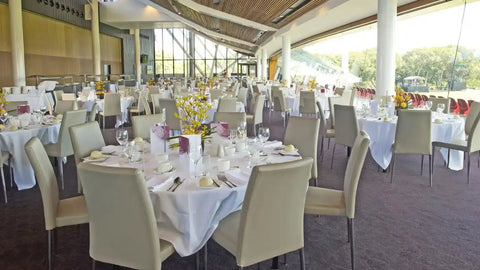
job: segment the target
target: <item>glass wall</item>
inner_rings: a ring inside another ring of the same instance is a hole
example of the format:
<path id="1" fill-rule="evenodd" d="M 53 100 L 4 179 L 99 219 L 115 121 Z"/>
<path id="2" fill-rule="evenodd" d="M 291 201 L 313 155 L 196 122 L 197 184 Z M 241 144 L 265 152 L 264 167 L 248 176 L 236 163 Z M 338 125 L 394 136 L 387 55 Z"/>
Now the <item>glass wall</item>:
<path id="1" fill-rule="evenodd" d="M 188 29 L 178 28 L 173 29 L 155 29 L 155 53 L 156 75 L 163 77 L 208 77 L 227 73 L 230 75 L 239 73 L 239 60 L 244 60 L 248 57 L 222 45 L 217 44 L 206 38 L 189 31 Z"/>

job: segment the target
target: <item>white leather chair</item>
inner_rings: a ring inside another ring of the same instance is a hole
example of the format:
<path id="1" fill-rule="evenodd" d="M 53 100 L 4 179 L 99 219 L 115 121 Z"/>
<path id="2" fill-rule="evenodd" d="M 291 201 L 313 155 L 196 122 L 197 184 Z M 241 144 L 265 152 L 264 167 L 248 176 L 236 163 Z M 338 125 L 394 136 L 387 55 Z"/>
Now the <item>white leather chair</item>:
<path id="1" fill-rule="evenodd" d="M 253 110 L 252 114 L 247 114 L 246 116 L 246 120 L 247 124 L 249 124 L 253 126 L 253 133 L 255 137 L 256 135 L 256 126 L 263 123 L 263 106 L 265 98 L 263 95 L 259 95 L 255 98 L 254 103 Z"/>
<path id="2" fill-rule="evenodd" d="M 121 108 L 121 94 L 117 93 L 106 93 L 104 96 L 104 106 L 103 110 L 99 113 L 102 118 L 103 129 L 105 129 L 105 118 L 111 116 L 120 116 L 122 115 Z"/>
<path id="3" fill-rule="evenodd" d="M 84 197 L 80 196 L 60 200 L 55 174 L 46 152 L 39 139 L 34 137 L 25 144 L 25 151 L 34 170 L 35 176 L 40 189 L 43 204 L 45 223 L 45 227 L 48 233 L 48 269 L 52 269 L 52 231 L 54 234 L 56 228 L 67 226 L 88 223 L 88 215 Z"/>
<path id="4" fill-rule="evenodd" d="M 86 110 L 78 110 L 76 111 L 67 111 L 63 116 L 58 137 L 57 143 L 53 144 L 49 144 L 45 145 L 45 150 L 50 157 L 55 157 L 57 160 L 58 171 L 62 187 L 64 190 L 63 163 L 63 159 L 69 156 L 74 154 L 73 151 L 72 144 L 69 132 L 69 127 L 80 124 L 85 123 L 86 117 Z"/>
<path id="5" fill-rule="evenodd" d="M 432 150 L 431 127 L 432 123 L 431 116 L 431 111 L 413 110 L 398 110 L 398 118 L 395 135 L 395 140 L 392 146 L 391 177 L 391 182 L 393 182 L 395 160 L 396 154 L 418 154 L 422 155 L 421 162 L 421 175 L 423 175 L 423 155 L 429 155 L 429 166 L 430 186 L 432 186 Z"/>
<path id="6" fill-rule="evenodd" d="M 53 115 L 53 107 L 50 101 L 50 99 L 48 95 L 44 92 L 43 91 L 42 96 L 47 106 L 48 111 L 50 115 Z"/>
<path id="7" fill-rule="evenodd" d="M 335 137 L 335 130 L 333 129 L 329 129 L 327 126 L 327 122 L 325 116 L 324 111 L 319 101 L 316 102 L 316 103 L 319 113 L 320 126 L 319 131 L 320 136 L 322 136 L 321 145 L 321 159 L 323 162 L 324 154 L 324 139 L 327 138 L 330 143 L 330 139 Z"/>
<path id="8" fill-rule="evenodd" d="M 4 172 L 3 168 L 3 164 L 6 162 L 8 162 L 10 170 L 11 188 L 13 185 L 13 180 L 12 182 L 13 176 L 11 169 L 11 158 L 10 153 L 5 151 L 1 151 L 0 154 L 0 171 L 4 193 L 4 199 L 6 204 L 8 202 L 6 188 Z"/>
<path id="9" fill-rule="evenodd" d="M 354 249 L 354 222 L 356 198 L 357 188 L 364 162 L 370 143 L 370 138 L 366 132 L 361 131 L 355 140 L 345 173 L 344 179 L 343 190 L 338 190 L 315 187 L 309 187 L 307 193 L 305 207 L 305 214 L 336 216 L 343 216 L 347 217 L 348 239 L 350 243 L 351 253 L 351 264 L 352 270 L 355 268 Z"/>
<path id="10" fill-rule="evenodd" d="M 248 91 L 248 89 L 246 88 L 240 88 L 238 92 L 237 99 L 237 101 L 242 102 L 242 105 L 243 103 L 246 108 L 247 103 Z"/>
<path id="11" fill-rule="evenodd" d="M 237 129 L 240 122 L 246 122 L 246 114 L 242 112 L 215 112 L 214 117 L 214 122 L 224 122 L 228 123 L 229 130 L 230 129 Z"/>
<path id="12" fill-rule="evenodd" d="M 316 118 L 298 117 L 292 116 L 290 119 L 285 132 L 284 145 L 292 144 L 298 149 L 298 153 L 303 157 L 309 157 L 313 159 L 313 162 L 310 179 L 314 179 L 316 186 L 317 184 L 317 159 L 318 139 L 320 124 L 320 120 Z"/>
<path id="13" fill-rule="evenodd" d="M 74 156 L 75 163 L 77 168 L 83 158 L 89 156 L 91 152 L 96 150 L 100 150 L 106 145 L 98 122 L 96 121 L 90 122 L 70 127 L 70 134 Z M 77 172 L 77 181 L 78 193 L 82 192 L 81 182 L 78 179 L 78 170 Z"/>
<path id="14" fill-rule="evenodd" d="M 468 139 L 469 134 L 470 134 L 474 123 L 477 117 L 480 113 L 480 102 L 473 102 L 470 107 L 470 109 L 465 119 L 465 133 Z"/>
<path id="15" fill-rule="evenodd" d="M 179 114 L 178 108 L 177 108 L 175 100 L 171 99 L 159 99 L 159 105 L 160 111 L 162 111 L 164 107 L 166 111 L 166 121 L 171 131 L 176 130 L 181 130 L 181 121 L 177 118 L 175 117 L 175 113 Z"/>
<path id="16" fill-rule="evenodd" d="M 151 98 L 153 110 L 153 114 L 161 113 L 159 105 L 159 100 L 161 97 L 162 96 L 158 93 L 156 94 L 151 94 Z"/>
<path id="17" fill-rule="evenodd" d="M 91 122 L 96 121 L 96 118 L 98 107 L 97 103 L 94 103 L 90 112 L 89 111 L 88 121 Z"/>
<path id="18" fill-rule="evenodd" d="M 63 114 L 68 111 L 72 111 L 75 110 L 76 102 L 77 101 L 65 100 L 59 100 L 55 105 L 54 115 Z"/>
<path id="19" fill-rule="evenodd" d="M 76 99 L 76 97 L 74 93 L 63 93 L 62 96 L 62 100 L 65 101 L 75 101 Z"/>
<path id="20" fill-rule="evenodd" d="M 146 101 L 146 95 L 147 95 L 146 91 L 142 91 L 139 96 L 137 102 L 137 106 L 132 107 L 129 109 L 130 115 L 130 119 L 134 113 L 138 115 L 143 114 L 141 113 L 145 112 L 145 114 L 150 114 L 150 109 L 148 104 Z"/>
<path id="21" fill-rule="evenodd" d="M 340 144 L 346 146 L 348 155 L 349 155 L 351 147 L 353 146 L 356 137 L 357 137 L 359 130 L 354 106 L 341 105 L 335 104 L 334 107 L 334 114 L 336 119 L 335 134 L 335 142 L 332 153 L 331 170 L 333 167 L 333 163 L 335 151 L 335 145 Z"/>
<path id="22" fill-rule="evenodd" d="M 84 189 L 85 199 L 89 215 L 90 239 L 90 255 L 93 260 L 92 267 L 95 268 L 95 261 L 98 261 L 135 269 L 160 270 L 163 261 L 176 251 L 172 244 L 159 238 L 157 225 L 152 204 L 145 183 L 144 175 L 136 168 L 118 168 L 99 166 L 93 164 L 81 163 L 78 168 L 80 180 Z"/>
<path id="23" fill-rule="evenodd" d="M 304 244 L 303 229 L 305 198 L 311 171 L 312 161 L 311 157 L 300 160 L 278 164 L 263 165 L 254 167 L 248 183 L 242 210 L 232 213 L 220 222 L 212 237 L 215 241 L 236 257 L 236 261 L 240 269 L 280 255 L 288 253 L 296 250 L 300 250 L 301 269 L 305 269 L 303 248 Z"/>
<path id="24" fill-rule="evenodd" d="M 220 99 L 224 94 L 225 93 L 221 90 L 219 89 L 211 89 L 209 90 L 210 94 L 210 98 L 213 102 L 213 100 Z"/>
<path id="25" fill-rule="evenodd" d="M 145 115 L 133 116 L 132 118 L 132 122 L 133 138 L 140 137 L 144 139 L 149 141 L 150 139 L 150 128 L 156 124 L 158 123 L 162 123 L 163 119 L 163 114 L 155 114 L 151 115 Z"/>
<path id="26" fill-rule="evenodd" d="M 229 98 L 223 97 L 219 99 L 217 111 L 220 112 L 236 112 L 236 98 Z"/>
<path id="27" fill-rule="evenodd" d="M 54 100 L 56 105 L 58 101 L 62 101 L 62 96 L 64 93 L 64 91 L 62 90 L 55 90 L 54 92 L 53 90 Z"/>
<path id="28" fill-rule="evenodd" d="M 273 89 L 273 85 L 272 87 L 273 105 L 273 111 L 278 112 L 280 112 L 283 118 L 283 124 L 284 128 L 286 124 L 286 120 L 287 120 L 290 113 L 290 110 L 287 108 L 286 103 L 285 97 L 282 90 L 279 90 Z"/>
<path id="29" fill-rule="evenodd" d="M 435 147 L 449 148 L 448 156 L 450 156 L 450 150 L 454 150 L 463 151 L 466 156 L 467 160 L 467 183 L 470 183 L 470 162 L 471 156 L 470 158 L 471 153 L 478 152 L 480 151 L 480 114 L 478 114 L 469 132 L 469 137 L 465 140 L 455 140 L 450 143 L 440 142 L 432 142 L 433 151 L 432 152 L 434 155 Z M 448 166 L 449 161 L 446 165 Z M 433 172 L 433 165 L 432 170 Z"/>
<path id="30" fill-rule="evenodd" d="M 299 111 L 302 116 L 305 114 L 315 115 L 316 117 L 317 111 L 316 105 L 315 92 L 313 91 L 300 91 L 300 98 Z"/>

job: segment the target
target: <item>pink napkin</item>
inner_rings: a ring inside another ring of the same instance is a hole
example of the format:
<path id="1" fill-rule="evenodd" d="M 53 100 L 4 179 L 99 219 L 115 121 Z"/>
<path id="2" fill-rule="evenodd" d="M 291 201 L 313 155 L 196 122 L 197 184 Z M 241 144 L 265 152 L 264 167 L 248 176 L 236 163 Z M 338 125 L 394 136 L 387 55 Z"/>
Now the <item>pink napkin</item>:
<path id="1" fill-rule="evenodd" d="M 179 138 L 179 153 L 181 154 L 190 152 L 189 151 L 189 139 L 187 137 L 181 136 Z"/>
<path id="2" fill-rule="evenodd" d="M 165 140 L 169 138 L 169 126 L 167 125 L 156 125 L 151 128 L 151 131 L 160 139 Z"/>
<path id="3" fill-rule="evenodd" d="M 212 130 L 213 130 L 219 135 L 223 137 L 229 137 L 229 130 L 228 123 L 224 122 L 220 122 L 218 123 L 212 123 L 211 126 Z"/>
<path id="4" fill-rule="evenodd" d="M 30 113 L 30 106 L 28 105 L 18 105 L 17 107 L 18 115 L 20 115 L 26 113 Z"/>

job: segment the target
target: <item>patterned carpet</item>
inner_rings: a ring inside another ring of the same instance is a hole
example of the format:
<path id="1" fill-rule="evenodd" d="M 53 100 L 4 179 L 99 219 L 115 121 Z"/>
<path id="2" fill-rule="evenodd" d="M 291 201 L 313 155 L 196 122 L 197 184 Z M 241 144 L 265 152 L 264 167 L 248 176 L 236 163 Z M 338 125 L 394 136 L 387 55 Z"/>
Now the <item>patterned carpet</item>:
<path id="1" fill-rule="evenodd" d="M 358 190 L 355 223 L 356 259 L 357 269 L 480 269 L 480 179 L 480 170 L 476 165 L 477 155 L 472 160 L 471 185 L 466 185 L 466 171 L 455 172 L 445 169 L 440 154 L 436 154 L 433 188 L 428 187 L 428 173 L 420 176 L 420 156 L 399 156 L 396 163 L 395 184 L 390 184 L 389 174 L 379 171 L 371 156 L 367 157 Z M 9 204 L 0 204 L 0 269 L 6 270 L 21 269 L 46 269 L 47 241 L 43 215 L 43 209 L 39 188 L 20 191 L 8 187 Z M 307 269 L 350 269 L 350 257 L 345 218 L 305 216 L 305 250 Z M 57 254 L 54 261 L 54 269 L 90 269 L 91 261 L 88 252 L 89 240 L 88 225 L 59 228 Z M 326 154 L 324 162 L 319 162 L 319 186 L 331 188 L 341 188 L 346 164 L 346 152 L 337 147 L 334 168 L 330 169 L 331 148 Z M 208 244 L 209 252 L 209 269 L 235 269 L 235 258 L 211 240 Z M 66 188 L 61 193 L 62 199 L 76 195 L 76 169 L 71 157 L 65 167 Z M 164 262 L 163 269 L 182 270 L 195 269 L 194 256 L 182 257 L 175 254 Z M 272 129 L 272 139 L 281 139 L 283 135 L 283 124 L 280 117 L 272 115 L 272 119 L 265 119 L 265 125 Z M 299 269 L 298 251 L 287 255 L 287 265 L 281 264 L 279 269 Z M 105 131 L 106 142 L 114 143 L 114 129 Z M 261 269 L 270 269 L 271 261 L 266 261 L 260 264 Z M 97 263 L 97 269 L 112 269 L 111 265 Z M 257 269 L 253 266 L 247 269 Z"/>

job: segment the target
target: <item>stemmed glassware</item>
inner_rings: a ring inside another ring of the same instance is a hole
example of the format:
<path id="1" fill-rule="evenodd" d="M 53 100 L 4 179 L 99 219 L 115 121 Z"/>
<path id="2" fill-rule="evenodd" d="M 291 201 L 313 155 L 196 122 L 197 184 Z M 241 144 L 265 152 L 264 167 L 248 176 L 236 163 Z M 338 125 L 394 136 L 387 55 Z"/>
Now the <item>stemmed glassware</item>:
<path id="1" fill-rule="evenodd" d="M 229 129 L 229 138 L 231 143 L 233 144 L 235 140 L 237 137 L 237 130 L 233 129 Z"/>
<path id="2" fill-rule="evenodd" d="M 125 146 L 128 142 L 128 130 L 121 128 L 120 128 L 116 130 L 116 139 L 118 143 L 122 146 L 122 150 L 123 150 Z"/>
<path id="3" fill-rule="evenodd" d="M 245 138 L 246 136 L 246 121 L 243 121 L 239 122 L 237 129 L 237 136 L 240 138 Z"/>
<path id="4" fill-rule="evenodd" d="M 191 148 L 189 153 L 189 157 L 193 162 L 194 168 L 193 166 L 194 175 L 196 175 L 197 169 L 198 164 L 202 157 L 202 149 L 201 145 L 199 145 Z"/>
<path id="5" fill-rule="evenodd" d="M 443 112 L 445 109 L 445 104 L 441 103 L 440 103 L 438 104 L 437 105 L 437 112 L 442 113 L 443 113 Z"/>
<path id="6" fill-rule="evenodd" d="M 45 115 L 46 111 L 47 111 L 47 107 L 45 105 L 41 105 L 43 106 L 40 106 L 40 112 L 43 114 L 41 115 Z"/>
<path id="7" fill-rule="evenodd" d="M 433 102 L 431 101 L 426 101 L 425 103 L 425 107 L 428 111 L 429 110 L 432 108 L 433 104 Z"/>
<path id="8" fill-rule="evenodd" d="M 260 127 L 259 132 L 259 137 L 260 141 L 264 144 L 269 139 L 270 135 L 270 131 L 268 127 Z"/>
<path id="9" fill-rule="evenodd" d="M 2 125 L 5 125 L 7 121 L 8 117 L 8 113 L 3 113 L 5 114 L 0 114 L 0 120 L 2 123 Z"/>

